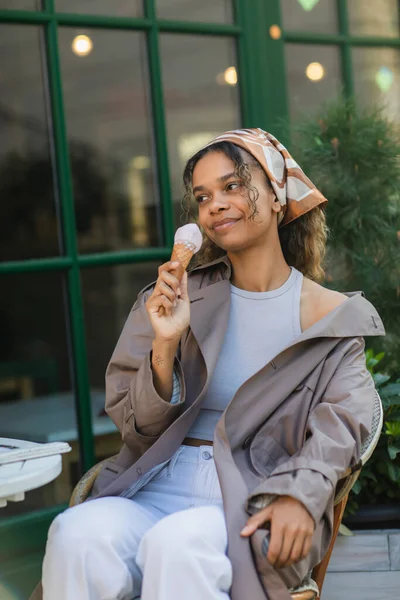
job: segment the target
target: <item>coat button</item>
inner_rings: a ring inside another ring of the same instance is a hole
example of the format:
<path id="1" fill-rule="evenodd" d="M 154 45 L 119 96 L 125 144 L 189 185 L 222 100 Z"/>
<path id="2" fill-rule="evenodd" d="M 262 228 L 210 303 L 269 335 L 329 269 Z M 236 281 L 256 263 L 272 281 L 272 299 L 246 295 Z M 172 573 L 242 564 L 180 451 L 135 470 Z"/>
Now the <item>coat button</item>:
<path id="1" fill-rule="evenodd" d="M 302 383 L 298 385 L 295 389 L 295 391 L 299 391 L 303 389 L 304 388 L 304 384 Z"/>
<path id="2" fill-rule="evenodd" d="M 253 438 L 251 435 L 244 440 L 243 445 L 242 444 L 243 449 L 246 449 L 250 447 Z"/>
<path id="3" fill-rule="evenodd" d="M 211 458 L 212 456 L 211 455 L 208 451 L 204 451 L 202 454 L 202 457 L 206 460 L 212 459 Z"/>
<path id="4" fill-rule="evenodd" d="M 142 470 L 139 468 L 136 469 L 136 470 L 139 476 L 140 475 L 142 474 Z"/>

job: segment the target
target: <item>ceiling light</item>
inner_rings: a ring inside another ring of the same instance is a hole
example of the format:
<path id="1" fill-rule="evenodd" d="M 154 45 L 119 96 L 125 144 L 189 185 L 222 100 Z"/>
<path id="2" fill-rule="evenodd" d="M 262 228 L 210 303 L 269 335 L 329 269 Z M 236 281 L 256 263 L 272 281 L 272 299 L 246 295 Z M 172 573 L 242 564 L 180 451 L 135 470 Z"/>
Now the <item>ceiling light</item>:
<path id="1" fill-rule="evenodd" d="M 90 37 L 86 35 L 79 35 L 74 38 L 72 45 L 72 49 L 75 54 L 79 56 L 87 56 L 92 51 L 93 47 L 93 43 Z"/>
<path id="2" fill-rule="evenodd" d="M 318 62 L 311 62 L 307 67 L 305 72 L 307 77 L 312 81 L 316 82 L 322 80 L 325 75 L 325 70 L 322 64 Z"/>
<path id="3" fill-rule="evenodd" d="M 224 72 L 218 74 L 216 78 L 217 83 L 220 85 L 224 85 L 228 84 L 229 85 L 234 86 L 237 84 L 238 78 L 236 68 L 233 66 L 227 68 Z"/>
<path id="4" fill-rule="evenodd" d="M 236 85 L 238 80 L 236 68 L 232 66 L 232 67 L 227 68 L 224 73 L 224 79 L 227 84 L 232 86 Z"/>
<path id="5" fill-rule="evenodd" d="M 149 168 L 150 168 L 151 164 L 150 158 L 147 156 L 143 155 L 139 155 L 132 158 L 131 162 L 131 166 L 134 168 L 138 170 L 145 170 Z"/>

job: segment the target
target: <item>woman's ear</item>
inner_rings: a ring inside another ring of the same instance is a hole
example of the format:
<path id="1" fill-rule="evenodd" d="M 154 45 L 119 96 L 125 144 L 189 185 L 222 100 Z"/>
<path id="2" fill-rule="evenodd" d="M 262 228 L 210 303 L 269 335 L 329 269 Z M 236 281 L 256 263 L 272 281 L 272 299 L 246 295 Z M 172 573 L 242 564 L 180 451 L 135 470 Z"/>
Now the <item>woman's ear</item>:
<path id="1" fill-rule="evenodd" d="M 272 209 L 276 212 L 280 212 L 282 207 L 277 197 L 275 195 L 272 205 Z"/>

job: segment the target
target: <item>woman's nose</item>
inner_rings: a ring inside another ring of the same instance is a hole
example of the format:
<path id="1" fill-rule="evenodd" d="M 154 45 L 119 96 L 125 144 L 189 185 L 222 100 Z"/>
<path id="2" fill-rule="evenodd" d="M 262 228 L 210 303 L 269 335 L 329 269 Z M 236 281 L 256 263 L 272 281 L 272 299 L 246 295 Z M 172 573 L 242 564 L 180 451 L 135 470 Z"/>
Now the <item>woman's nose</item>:
<path id="1" fill-rule="evenodd" d="M 219 194 L 215 194 L 213 197 L 212 201 L 209 206 L 210 212 L 212 214 L 220 213 L 221 212 L 228 209 L 229 207 L 229 203 L 224 197 Z"/>

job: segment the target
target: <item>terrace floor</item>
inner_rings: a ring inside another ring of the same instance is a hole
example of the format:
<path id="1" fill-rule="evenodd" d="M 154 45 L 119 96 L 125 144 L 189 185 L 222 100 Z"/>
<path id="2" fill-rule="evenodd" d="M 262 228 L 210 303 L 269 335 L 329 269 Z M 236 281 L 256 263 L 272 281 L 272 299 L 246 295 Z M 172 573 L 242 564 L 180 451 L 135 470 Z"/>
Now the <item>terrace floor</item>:
<path id="1" fill-rule="evenodd" d="M 331 558 L 322 593 L 321 600 L 396 600 L 400 598 L 400 530 L 390 529 L 392 530 L 355 531 L 352 537 L 339 535 Z"/>

